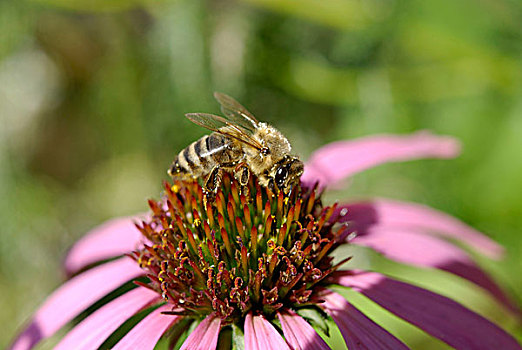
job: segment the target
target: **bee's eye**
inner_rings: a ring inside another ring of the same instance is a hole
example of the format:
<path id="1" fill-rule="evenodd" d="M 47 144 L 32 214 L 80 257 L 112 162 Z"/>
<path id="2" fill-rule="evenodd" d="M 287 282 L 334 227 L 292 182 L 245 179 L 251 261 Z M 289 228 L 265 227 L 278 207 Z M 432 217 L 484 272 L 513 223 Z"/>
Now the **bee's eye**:
<path id="1" fill-rule="evenodd" d="M 275 177 L 275 181 L 277 186 L 280 188 L 284 185 L 284 181 L 286 180 L 288 173 L 287 167 L 285 166 L 283 167 L 279 167 L 276 172 Z"/>

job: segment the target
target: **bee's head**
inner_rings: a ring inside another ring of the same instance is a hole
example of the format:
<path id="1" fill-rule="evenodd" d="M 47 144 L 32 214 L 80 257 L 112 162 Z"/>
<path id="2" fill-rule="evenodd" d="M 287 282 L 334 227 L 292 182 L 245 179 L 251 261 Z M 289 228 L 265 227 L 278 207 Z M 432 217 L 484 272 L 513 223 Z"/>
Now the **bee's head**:
<path id="1" fill-rule="evenodd" d="M 271 178 L 268 186 L 272 189 L 276 189 L 282 191 L 286 194 L 289 193 L 293 186 L 297 185 L 304 170 L 304 164 L 297 157 L 288 155 L 273 166 L 271 173 Z"/>

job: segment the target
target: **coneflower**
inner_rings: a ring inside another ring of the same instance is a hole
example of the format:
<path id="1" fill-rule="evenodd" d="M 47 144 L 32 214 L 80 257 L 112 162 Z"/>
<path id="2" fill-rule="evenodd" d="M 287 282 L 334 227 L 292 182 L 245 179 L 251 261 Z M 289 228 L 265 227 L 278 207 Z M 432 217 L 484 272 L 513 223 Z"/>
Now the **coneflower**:
<path id="1" fill-rule="evenodd" d="M 384 308 L 457 349 L 521 349 L 520 345 L 498 326 L 446 297 L 371 271 L 347 270 L 345 263 L 352 257 L 338 257 L 338 248 L 349 243 L 371 247 L 391 259 L 415 265 L 439 268 L 467 279 L 488 291 L 515 314 L 520 311 L 462 249 L 441 238 L 448 237 L 459 240 L 492 257 L 501 255 L 501 248 L 484 236 L 453 218 L 423 206 L 386 200 L 326 205 L 320 198 L 325 186 L 371 166 L 387 161 L 426 157 L 450 157 L 457 153 L 457 145 L 453 140 L 423 133 L 407 137 L 386 136 L 330 145 L 317 152 L 306 166 L 301 185 L 296 186 L 288 197 L 259 185 L 254 175 L 246 188 L 241 188 L 232 176 L 226 174 L 214 198 L 207 200 L 198 181 L 176 181 L 164 184 L 164 195 L 159 201 L 149 200 L 151 211 L 144 219 L 129 218 L 113 220 L 84 238 L 71 251 L 66 260 L 67 270 L 73 277 L 49 297 L 28 326 L 14 342 L 10 349 L 30 349 L 41 340 L 48 337 L 95 303 L 97 309 L 74 326 L 58 344 L 56 349 L 152 349 L 163 336 L 172 348 L 191 349 L 329 349 L 328 340 L 316 331 L 325 319 L 332 319 L 340 330 L 349 349 L 408 349 L 404 343 L 365 315 L 341 295 L 331 290 L 332 286 L 348 287 L 363 294 Z M 130 320 L 136 324 L 130 329 L 121 326 Z M 115 290 L 105 303 L 98 301 Z"/>

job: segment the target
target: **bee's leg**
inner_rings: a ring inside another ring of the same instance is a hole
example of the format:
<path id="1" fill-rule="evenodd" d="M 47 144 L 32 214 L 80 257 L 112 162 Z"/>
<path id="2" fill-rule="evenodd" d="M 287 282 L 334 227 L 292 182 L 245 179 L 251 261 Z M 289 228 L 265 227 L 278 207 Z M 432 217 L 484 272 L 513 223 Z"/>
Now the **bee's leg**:
<path id="1" fill-rule="evenodd" d="M 240 163 L 235 167 L 234 172 L 234 176 L 241 186 L 246 186 L 248 183 L 250 176 L 250 171 L 248 167 L 245 163 Z"/>
<path id="2" fill-rule="evenodd" d="M 276 191 L 276 188 L 275 183 L 273 178 L 271 179 L 270 179 L 267 185 L 267 187 L 270 191 L 272 195 L 275 195 Z"/>
<path id="3" fill-rule="evenodd" d="M 213 201 L 215 197 L 215 195 L 220 184 L 222 179 L 222 170 L 220 166 L 216 165 L 212 170 L 208 176 L 205 182 L 204 188 L 203 189 L 205 201 L 209 199 Z"/>
<path id="4" fill-rule="evenodd" d="M 248 202 L 249 198 L 249 191 L 248 184 L 250 176 L 250 170 L 246 164 L 247 163 L 241 163 L 236 166 L 236 167 L 234 171 L 234 176 L 239 183 L 241 187 L 241 192 L 246 196 Z"/>

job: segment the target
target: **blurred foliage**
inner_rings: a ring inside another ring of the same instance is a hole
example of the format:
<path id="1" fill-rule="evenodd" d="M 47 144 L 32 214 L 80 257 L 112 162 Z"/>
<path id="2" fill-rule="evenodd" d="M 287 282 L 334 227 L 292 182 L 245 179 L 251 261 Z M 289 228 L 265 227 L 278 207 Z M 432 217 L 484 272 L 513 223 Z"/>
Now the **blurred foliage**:
<path id="1" fill-rule="evenodd" d="M 404 133 L 424 128 L 458 137 L 464 145 L 461 158 L 450 161 L 426 161 L 382 166 L 357 176 L 349 188 L 328 194 L 330 200 L 378 195 L 422 202 L 457 216 L 505 245 L 509 254 L 503 262 L 480 261 L 522 303 L 522 218 L 522 3 L 514 0 L 381 0 L 301 0 L 188 1 L 88 0 L 5 0 L 0 3 L 0 211 L 1 222 L 0 249 L 0 347 L 7 344 L 15 332 L 62 279 L 60 263 L 68 247 L 85 232 L 108 218 L 146 210 L 146 198 L 159 196 L 166 169 L 178 151 L 206 132 L 184 119 L 183 113 L 199 111 L 218 112 L 211 92 L 222 91 L 236 97 L 261 119 L 277 125 L 290 139 L 303 158 L 327 142 L 383 132 Z M 496 320 L 521 337 L 521 327 L 498 316 L 498 307 L 473 287 L 439 272 L 434 280 L 431 273 L 392 268 L 397 276 L 434 287 Z M 398 335 L 418 348 L 440 348 L 440 344 L 370 305 L 366 306 Z"/>

